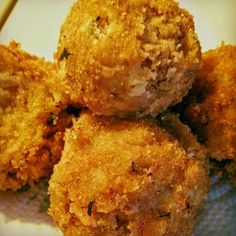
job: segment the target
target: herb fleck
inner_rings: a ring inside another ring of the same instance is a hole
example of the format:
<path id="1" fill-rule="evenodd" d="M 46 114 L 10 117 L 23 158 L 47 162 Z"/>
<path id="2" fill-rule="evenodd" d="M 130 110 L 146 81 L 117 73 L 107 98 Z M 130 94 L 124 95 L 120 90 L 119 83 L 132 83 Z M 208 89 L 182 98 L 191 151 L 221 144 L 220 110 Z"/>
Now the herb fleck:
<path id="1" fill-rule="evenodd" d="M 137 173 L 138 172 L 138 168 L 137 164 L 133 161 L 132 160 L 131 169 L 132 171 Z"/>
<path id="2" fill-rule="evenodd" d="M 87 213 L 90 217 L 92 213 L 93 203 L 94 205 L 94 199 L 93 201 L 89 202 L 87 210 Z"/>
<path id="3" fill-rule="evenodd" d="M 54 125 L 55 121 L 54 123 L 55 119 L 55 116 L 53 112 L 50 112 L 49 117 L 47 120 L 47 125 L 51 126 Z"/>
<path id="4" fill-rule="evenodd" d="M 27 184 L 25 185 L 21 188 L 17 190 L 17 193 L 22 193 L 28 191 L 30 189 L 30 185 Z"/>
<path id="5" fill-rule="evenodd" d="M 35 184 L 39 190 L 47 190 L 49 185 L 48 182 L 48 178 L 44 177 L 42 177 L 39 182 L 38 182 Z"/>
<path id="6" fill-rule="evenodd" d="M 39 207 L 39 208 L 38 212 L 41 213 L 46 212 L 48 209 L 50 204 L 49 197 L 50 196 L 45 196 Z"/>
<path id="7" fill-rule="evenodd" d="M 60 56 L 59 61 L 60 61 L 64 59 L 68 59 L 68 58 L 71 54 L 68 50 L 68 48 L 64 48 Z"/>
<path id="8" fill-rule="evenodd" d="M 138 112 L 141 114 L 143 114 L 145 111 L 146 110 L 145 107 L 141 107 Z"/>
<path id="9" fill-rule="evenodd" d="M 170 212 L 166 212 L 168 213 L 164 213 L 160 215 L 161 219 L 163 217 L 169 219 L 170 219 L 170 214 L 171 216 Z"/>
<path id="10" fill-rule="evenodd" d="M 35 200 L 37 197 L 37 193 L 34 194 L 28 198 L 27 202 L 26 203 L 28 204 Z"/>

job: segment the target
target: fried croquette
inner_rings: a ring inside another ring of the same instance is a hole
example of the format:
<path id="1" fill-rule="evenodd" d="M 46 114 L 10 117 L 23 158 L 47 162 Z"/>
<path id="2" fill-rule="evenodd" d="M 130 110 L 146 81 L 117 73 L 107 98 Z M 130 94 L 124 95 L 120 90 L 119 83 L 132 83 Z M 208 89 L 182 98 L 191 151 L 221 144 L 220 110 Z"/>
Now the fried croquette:
<path id="1" fill-rule="evenodd" d="M 63 138 L 65 127 L 69 127 L 72 123 L 70 116 L 67 115 L 65 109 L 61 103 L 62 99 L 56 81 L 60 79 L 52 63 L 46 62 L 42 59 L 32 56 L 21 50 L 17 43 L 13 42 L 8 46 L 4 46 L 0 45 L 0 190 L 5 190 L 9 189 L 16 190 L 26 184 L 31 184 L 42 176 L 48 175 L 52 169 L 52 167 L 59 159 L 64 143 Z"/>
<path id="2" fill-rule="evenodd" d="M 187 101 L 185 100 L 186 106 L 182 116 L 187 119 L 194 132 L 199 135 L 199 140 L 206 146 L 210 157 L 219 160 L 230 159 L 236 161 L 236 83 L 236 46 L 223 44 L 218 48 L 205 52 L 203 55 L 203 64 L 197 75 L 197 77 Z"/>
<path id="3" fill-rule="evenodd" d="M 209 168 L 206 148 L 198 142 L 197 137 L 194 135 L 189 127 L 181 122 L 177 114 L 172 113 L 168 112 L 165 112 L 158 117 L 159 123 L 159 125 L 176 138 L 180 143 L 189 157 L 193 157 L 196 159 L 202 160 L 206 165 Z"/>
<path id="4" fill-rule="evenodd" d="M 174 0 L 145 0 L 135 1 L 131 0 L 123 1 L 94 0 L 90 1 L 84 0 L 78 0 L 74 4 L 61 29 L 57 52 L 54 57 L 61 62 L 61 66 L 66 68 L 67 78 L 72 99 L 87 107 L 95 114 L 108 116 L 112 115 L 122 117 L 141 117 L 150 114 L 154 116 L 172 104 L 180 101 L 188 92 L 193 82 L 195 73 L 201 59 L 201 53 L 198 39 L 194 29 L 193 17 L 185 9 L 181 9 Z"/>
<path id="5" fill-rule="evenodd" d="M 114 117 L 95 116 L 89 112 L 83 112 L 72 128 L 67 130 L 65 134 L 65 144 L 61 160 L 54 168 L 54 172 L 49 183 L 50 204 L 49 213 L 66 236 L 87 235 L 114 235 L 138 235 L 142 236 L 175 235 L 191 235 L 197 211 L 201 206 L 208 190 L 208 176 L 203 162 L 188 156 L 178 141 L 162 129 L 158 127 L 156 122 L 152 120 L 120 120 Z"/>

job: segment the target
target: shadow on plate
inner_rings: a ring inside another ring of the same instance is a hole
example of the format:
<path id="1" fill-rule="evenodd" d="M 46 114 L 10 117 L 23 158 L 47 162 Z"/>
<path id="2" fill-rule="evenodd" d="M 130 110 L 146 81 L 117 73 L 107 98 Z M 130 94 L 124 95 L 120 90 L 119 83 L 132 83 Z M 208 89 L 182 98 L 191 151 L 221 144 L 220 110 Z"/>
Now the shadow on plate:
<path id="1" fill-rule="evenodd" d="M 26 186 L 20 190 L 16 192 L 6 191 L 8 192 L 0 192 L 0 215 L 6 223 L 12 221 L 16 220 L 23 223 L 44 224 L 53 225 L 53 222 L 47 214 L 47 210 L 49 203 L 47 192 L 47 180 L 43 179 L 33 187 L 30 188 Z"/>
<path id="2" fill-rule="evenodd" d="M 205 203 L 204 207 L 198 216 L 197 225 L 195 229 L 194 236 L 213 236 L 211 235 L 218 236 L 223 236 L 221 235 L 230 236 L 236 236 L 236 188 L 231 185 L 227 177 L 223 175 L 224 176 L 211 175 L 211 188 Z"/>

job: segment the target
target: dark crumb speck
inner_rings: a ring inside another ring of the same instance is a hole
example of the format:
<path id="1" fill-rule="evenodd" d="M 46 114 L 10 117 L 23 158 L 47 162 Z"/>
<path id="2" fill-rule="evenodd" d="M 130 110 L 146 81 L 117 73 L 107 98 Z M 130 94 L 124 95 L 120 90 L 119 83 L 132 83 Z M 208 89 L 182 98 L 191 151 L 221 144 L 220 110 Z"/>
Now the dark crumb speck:
<path id="1" fill-rule="evenodd" d="M 165 213 L 159 215 L 161 216 L 159 217 L 164 218 L 162 217 L 170 219 L 170 214 L 171 216 L 170 212 Z"/>
<path id="2" fill-rule="evenodd" d="M 147 67 L 145 68 L 150 68 L 152 64 L 152 60 L 151 59 L 147 57 L 148 58 L 145 58 L 141 66 L 142 68 Z"/>
<path id="3" fill-rule="evenodd" d="M 149 177 L 153 175 L 154 174 L 151 172 L 146 175 Z"/>
<path id="4" fill-rule="evenodd" d="M 73 116 L 78 117 L 80 114 L 81 110 L 82 110 L 80 106 L 76 106 L 70 105 L 66 108 L 66 112 L 70 115 L 75 115 Z"/>
<path id="5" fill-rule="evenodd" d="M 132 172 L 136 172 L 137 173 L 138 172 L 138 168 L 137 164 L 133 161 L 132 160 L 131 167 Z"/>
<path id="6" fill-rule="evenodd" d="M 62 61 L 64 59 L 68 59 L 68 58 L 71 54 L 68 50 L 68 48 L 64 48 L 59 58 L 59 61 Z"/>
<path id="7" fill-rule="evenodd" d="M 92 209 L 94 204 L 94 199 L 93 201 L 89 202 L 87 210 L 87 213 L 90 217 L 92 213 Z"/>
<path id="8" fill-rule="evenodd" d="M 55 115 L 51 112 L 48 119 L 47 120 L 47 125 L 51 126 L 54 125 Z"/>

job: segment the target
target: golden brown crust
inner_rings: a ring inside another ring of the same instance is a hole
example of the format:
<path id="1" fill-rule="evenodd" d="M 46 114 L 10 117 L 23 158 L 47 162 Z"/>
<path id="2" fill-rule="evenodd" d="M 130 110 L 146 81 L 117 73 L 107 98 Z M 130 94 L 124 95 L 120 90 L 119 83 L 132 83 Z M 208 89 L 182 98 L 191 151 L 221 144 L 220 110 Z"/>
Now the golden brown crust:
<path id="1" fill-rule="evenodd" d="M 214 50 L 211 50 L 203 54 L 203 62 L 201 70 L 198 73 L 197 77 L 190 95 L 187 108 L 184 114 L 187 116 L 193 128 L 207 148 L 209 156 L 218 160 L 229 159 L 236 160 L 236 79 L 236 46 L 223 44 L 222 46 Z"/>
<path id="2" fill-rule="evenodd" d="M 51 206 L 49 212 L 55 222 L 63 231 L 65 235 L 123 235 L 141 235 L 145 236 L 172 235 L 191 235 L 197 210 L 202 204 L 208 190 L 208 178 L 207 173 L 202 162 L 193 158 L 189 158 L 180 144 L 163 130 L 157 126 L 156 122 L 150 120 L 128 121 L 111 118 L 98 117 L 84 111 L 71 129 L 66 131 L 65 140 L 65 146 L 61 161 L 55 166 L 53 175 L 50 181 L 49 189 Z"/>
<path id="3" fill-rule="evenodd" d="M 62 64 L 66 63 L 68 84 L 70 84 L 72 100 L 77 101 L 86 106 L 95 113 L 100 115 L 137 116 L 143 116 L 149 114 L 155 115 L 168 107 L 172 103 L 180 101 L 187 93 L 192 84 L 195 71 L 199 64 L 201 55 L 199 43 L 194 30 L 194 25 L 192 17 L 186 10 L 180 8 L 178 4 L 171 0 L 161 1 L 163 0 L 119 1 L 95 0 L 91 1 L 79 0 L 73 6 L 62 28 L 56 57 Z"/>
<path id="4" fill-rule="evenodd" d="M 0 190 L 4 190 L 11 189 L 16 190 L 27 183 L 31 184 L 42 176 L 49 174 L 53 166 L 59 159 L 63 145 L 63 136 L 65 127 L 71 125 L 70 117 L 66 116 L 63 106 L 61 103 L 62 99 L 56 83 L 59 78 L 56 71 L 55 65 L 44 60 L 28 54 L 20 49 L 19 44 L 13 42 L 8 46 L 4 46 L 0 45 Z"/>
<path id="5" fill-rule="evenodd" d="M 202 161 L 206 163 L 207 167 L 208 165 L 207 151 L 206 148 L 197 141 L 197 137 L 192 133 L 190 128 L 186 125 L 181 122 L 177 114 L 172 113 L 168 112 L 164 112 L 166 113 L 162 113 L 159 117 L 159 123 L 163 128 L 177 139 L 183 147 L 185 151 L 189 157 L 193 157 Z"/>

